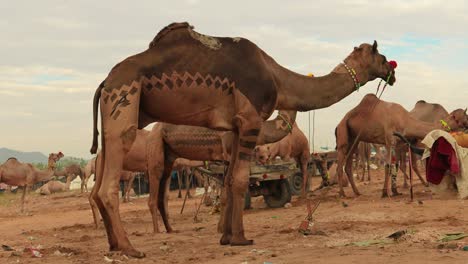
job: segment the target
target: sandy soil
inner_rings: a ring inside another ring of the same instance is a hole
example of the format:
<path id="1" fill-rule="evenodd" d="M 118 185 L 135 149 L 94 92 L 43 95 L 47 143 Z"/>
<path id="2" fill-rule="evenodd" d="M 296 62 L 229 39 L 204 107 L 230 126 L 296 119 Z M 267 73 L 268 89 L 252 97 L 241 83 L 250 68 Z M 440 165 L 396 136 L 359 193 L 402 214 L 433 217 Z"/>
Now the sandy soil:
<path id="1" fill-rule="evenodd" d="M 355 198 L 350 188 L 345 189 L 350 198 L 338 199 L 336 187 L 317 192 L 309 198 L 314 202 L 323 201 L 314 215 L 313 234 L 308 236 L 298 233 L 297 228 L 306 215 L 306 201 L 293 198 L 291 208 L 270 209 L 265 207 L 261 197 L 253 199 L 253 209 L 245 212 L 244 220 L 247 237 L 255 240 L 254 246 L 240 247 L 220 246 L 218 242 L 220 237 L 216 230 L 218 215 L 209 215 L 210 208 L 202 206 L 199 216 L 200 222 L 194 223 L 195 204 L 199 202 L 199 198 L 190 199 L 183 214 L 179 214 L 183 199 L 176 199 L 176 193 L 171 193 L 170 210 L 172 224 L 180 232 L 172 234 L 161 233 L 153 235 L 150 215 L 146 204 L 147 198 L 133 198 L 132 203 L 120 205 L 121 215 L 130 238 L 135 247 L 147 253 L 146 259 L 128 259 L 117 254 L 108 255 L 107 239 L 103 228 L 94 229 L 86 194 L 82 195 L 77 191 L 46 196 L 30 195 L 27 205 L 29 215 L 18 214 L 19 196 L 4 195 L 0 197 L 0 242 L 19 251 L 32 246 L 41 248 L 42 258 L 36 258 L 27 250 L 20 256 L 12 256 L 12 252 L 0 250 L 0 263 L 276 263 L 453 263 L 468 263 L 468 252 L 456 248 L 468 244 L 468 238 L 444 243 L 438 240 L 446 233 L 468 232 L 468 219 L 467 202 L 452 195 L 433 195 L 419 183 L 415 187 L 415 202 L 409 203 L 408 189 L 400 189 L 405 195 L 389 199 L 380 199 L 383 171 L 374 171 L 372 183 L 358 183 L 363 196 Z M 385 237 L 399 230 L 408 230 L 397 242 Z M 352 242 L 377 241 L 375 245 L 353 245 Z M 314 178 L 315 186 L 320 179 Z"/>

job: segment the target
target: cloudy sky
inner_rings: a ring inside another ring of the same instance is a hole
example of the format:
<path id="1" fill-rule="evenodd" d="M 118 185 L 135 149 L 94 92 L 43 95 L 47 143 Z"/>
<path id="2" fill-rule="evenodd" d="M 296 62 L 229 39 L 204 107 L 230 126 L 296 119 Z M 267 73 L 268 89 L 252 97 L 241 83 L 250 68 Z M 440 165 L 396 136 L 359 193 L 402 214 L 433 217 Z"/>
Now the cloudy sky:
<path id="1" fill-rule="evenodd" d="M 175 1 L 82 1 L 56 0 L 28 1 L 16 0 L 3 5 L 0 11 L 0 110 L 1 135 L 0 146 L 25 151 L 40 151 L 46 153 L 61 150 L 67 155 L 90 158 L 89 150 L 92 138 L 92 98 L 96 88 L 115 64 L 130 55 L 143 51 L 158 31 L 171 22 L 189 21 L 201 33 L 217 36 L 240 36 L 250 39 L 284 66 L 303 74 L 311 72 L 318 76 L 327 74 L 360 43 L 378 41 L 380 52 L 399 62 L 396 85 L 385 92 L 382 99 L 399 103 L 410 110 L 419 99 L 442 104 L 450 111 L 456 108 L 466 108 L 468 103 L 468 3 L 462 0 L 440 1 L 431 0 L 417 1 L 366 1 L 307 1 L 213 1 L 197 0 Z M 345 113 L 355 106 L 365 94 L 375 92 L 378 81 L 374 81 L 333 106 L 315 111 L 315 149 L 324 146 L 335 147 L 334 129 Z M 298 123 L 307 136 L 309 124 L 308 113 L 300 113 Z"/>

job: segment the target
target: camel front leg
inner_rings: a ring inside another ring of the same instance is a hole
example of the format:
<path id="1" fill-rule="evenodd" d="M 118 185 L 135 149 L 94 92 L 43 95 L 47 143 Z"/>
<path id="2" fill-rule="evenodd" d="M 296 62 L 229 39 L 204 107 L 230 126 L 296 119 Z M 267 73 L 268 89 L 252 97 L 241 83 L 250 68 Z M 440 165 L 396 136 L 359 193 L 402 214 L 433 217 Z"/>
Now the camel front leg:
<path id="1" fill-rule="evenodd" d="M 182 178 L 183 176 L 181 170 L 177 170 L 178 187 L 178 198 L 182 198 Z"/>
<path id="2" fill-rule="evenodd" d="M 307 154 L 303 155 L 302 154 L 300 161 L 301 168 L 301 172 L 303 177 L 303 184 L 302 197 L 305 198 L 306 198 L 307 194 L 310 189 L 311 182 L 311 178 L 309 178 L 308 169 L 307 167 L 309 159 L 307 156 Z"/>
<path id="3" fill-rule="evenodd" d="M 23 189 L 24 187 L 22 196 L 21 201 L 21 213 L 24 213 L 24 209 L 25 199 L 27 192 L 28 186 L 27 184 L 23 186 Z"/>
<path id="4" fill-rule="evenodd" d="M 354 177 L 352 171 L 352 155 L 349 155 L 348 160 L 345 161 L 345 171 L 347 175 L 347 178 L 356 196 L 359 196 L 360 194 L 359 190 L 358 190 L 356 184 L 355 186 Z M 351 148 L 353 149 L 349 149 L 348 153 L 353 153 L 356 151 L 358 144 L 359 146 L 359 141 L 354 144 L 354 148 L 352 145 Z"/>

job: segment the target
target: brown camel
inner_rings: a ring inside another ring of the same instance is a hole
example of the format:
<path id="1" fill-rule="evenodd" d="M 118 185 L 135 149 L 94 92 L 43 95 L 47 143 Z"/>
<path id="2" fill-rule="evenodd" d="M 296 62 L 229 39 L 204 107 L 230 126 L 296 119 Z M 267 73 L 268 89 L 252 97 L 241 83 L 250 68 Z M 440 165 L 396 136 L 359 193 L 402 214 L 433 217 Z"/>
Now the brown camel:
<path id="1" fill-rule="evenodd" d="M 95 168 L 96 158 L 91 158 L 87 163 L 84 169 L 83 170 L 83 179 L 81 183 L 81 188 L 82 192 L 84 191 L 88 192 L 87 183 L 91 175 L 95 174 Z"/>
<path id="2" fill-rule="evenodd" d="M 296 161 L 300 168 L 303 178 L 302 195 L 305 196 L 308 189 L 307 187 L 310 182 L 308 184 L 308 172 L 307 167 L 310 160 L 310 153 L 309 142 L 304 134 L 295 123 L 293 126 L 292 133 L 277 142 L 264 145 L 255 146 L 254 154 L 257 161 L 263 164 L 275 159 L 278 155 L 283 161 L 288 161 L 292 158 Z"/>
<path id="3" fill-rule="evenodd" d="M 70 190 L 70 186 L 72 179 L 73 181 L 73 176 L 71 175 L 66 177 L 66 183 L 56 180 L 52 180 L 48 182 L 42 186 L 37 190 L 36 189 L 36 193 L 40 193 L 42 195 L 49 195 L 53 193 L 63 192 L 69 190 Z"/>
<path id="4" fill-rule="evenodd" d="M 359 196 L 359 192 L 354 182 L 351 171 L 352 157 L 347 153 L 354 153 L 357 145 L 360 141 L 385 145 L 387 150 L 384 187 L 382 191 L 382 197 L 388 197 L 388 193 L 390 174 L 396 177 L 396 173 L 391 172 L 392 156 L 392 149 L 395 145 L 396 139 L 393 135 L 394 132 L 398 132 L 410 139 L 420 139 L 424 138 L 426 134 L 435 129 L 444 129 L 440 123 L 436 124 L 420 121 L 414 118 L 400 104 L 386 102 L 379 99 L 373 94 L 367 94 L 357 106 L 348 112 L 338 125 L 336 129 L 336 134 L 338 154 L 338 175 L 340 187 L 340 195 L 344 196 L 342 183 L 343 165 L 345 167 L 346 174 L 355 194 Z M 448 125 L 453 128 L 458 127 L 457 123 L 462 122 L 467 117 L 463 110 L 456 113 L 454 117 L 447 120 Z M 394 195 L 398 194 L 393 176 L 391 191 Z"/>
<path id="5" fill-rule="evenodd" d="M 54 175 L 54 176 L 61 177 L 67 177 L 71 176 L 72 177 L 71 180 L 72 181 L 77 177 L 79 176 L 81 180 L 82 185 L 81 192 L 83 192 L 83 184 L 85 177 L 84 178 L 85 174 L 84 171 L 79 164 L 75 163 L 73 163 L 60 170 L 55 170 Z"/>
<path id="6" fill-rule="evenodd" d="M 227 198 L 224 229 L 220 244 L 249 245 L 254 241 L 245 239 L 242 217 L 251 156 L 259 135 L 262 122 L 268 118 L 275 109 L 305 111 L 327 107 L 339 101 L 369 81 L 377 78 L 388 79 L 390 84 L 394 84 L 394 69 L 377 50 L 377 43 L 360 45 L 327 76 L 310 78 L 293 72 L 281 66 L 255 44 L 244 38 L 211 37 L 195 32 L 188 23 L 173 23 L 159 32 L 145 51 L 130 57 L 115 66 L 96 91 L 93 106 L 94 131 L 91 152 L 96 153 L 98 146 L 97 109 L 100 102 L 102 122 L 102 160 L 97 165 L 96 200 L 105 224 L 111 252 L 117 250 L 134 257 L 144 257 L 144 254 L 134 249 L 129 240 L 119 217 L 119 204 L 116 192 L 125 154 L 130 150 L 138 129 L 156 121 L 187 125 L 203 126 L 218 130 L 233 131 L 231 158 L 225 186 Z M 161 175 L 165 166 L 151 169 L 154 175 Z"/>
<path id="7" fill-rule="evenodd" d="M 445 127 L 446 120 L 452 119 L 457 116 L 462 116 L 461 114 L 463 110 L 459 109 L 454 110 L 450 115 L 445 108 L 439 104 L 433 103 L 428 103 L 423 100 L 421 100 L 416 103 L 414 107 L 409 113 L 412 117 L 421 121 L 437 124 L 442 124 L 443 128 L 451 131 L 462 130 L 468 127 L 468 117 L 464 120 L 460 120 L 460 123 L 456 124 L 456 127 Z M 407 144 L 398 144 L 395 149 L 397 160 L 400 165 L 399 167 L 404 175 L 404 187 L 408 186 L 407 182 L 408 176 L 406 171 L 407 149 Z M 418 159 L 416 154 L 412 153 L 413 164 L 412 168 L 419 178 L 424 185 L 427 185 L 420 173 L 417 165 L 416 160 L 420 160 Z M 415 144 L 420 146 L 420 140 Z M 466 112 L 466 108 L 464 111 Z"/>
<path id="8" fill-rule="evenodd" d="M 30 163 L 23 163 L 19 162 L 16 158 L 10 158 L 1 165 L 0 166 L 0 183 L 2 182 L 8 185 L 15 186 L 23 186 L 23 194 L 21 200 L 21 212 L 24 212 L 24 204 L 25 198 L 28 188 L 32 186 L 35 183 L 48 180 L 54 175 L 54 171 L 56 166 L 56 162 L 63 157 L 63 152 L 53 153 L 49 154 L 48 161 L 48 170 L 40 170 L 36 168 Z"/>

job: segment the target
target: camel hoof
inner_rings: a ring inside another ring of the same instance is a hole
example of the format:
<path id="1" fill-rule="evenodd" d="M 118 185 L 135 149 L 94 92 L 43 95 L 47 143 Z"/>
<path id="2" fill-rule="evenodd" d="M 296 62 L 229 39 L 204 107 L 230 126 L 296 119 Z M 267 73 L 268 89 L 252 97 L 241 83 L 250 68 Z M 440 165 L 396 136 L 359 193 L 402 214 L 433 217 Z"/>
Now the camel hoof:
<path id="1" fill-rule="evenodd" d="M 121 251 L 123 255 L 124 255 L 135 258 L 144 258 L 145 256 L 146 255 L 142 252 L 136 250 L 132 248 L 131 249 L 123 250 Z"/>
<path id="2" fill-rule="evenodd" d="M 231 237 L 223 234 L 220 240 L 220 245 L 229 245 L 231 242 Z"/>
<path id="3" fill-rule="evenodd" d="M 396 189 L 392 189 L 392 195 L 393 197 L 402 195 L 402 193 L 399 193 Z"/>
<path id="4" fill-rule="evenodd" d="M 382 194 L 381 198 L 388 198 L 389 196 L 387 192 L 387 190 L 382 190 Z"/>
<path id="5" fill-rule="evenodd" d="M 245 246 L 252 245 L 254 244 L 254 240 L 241 239 L 243 240 L 235 241 L 231 241 L 231 246 Z"/>

